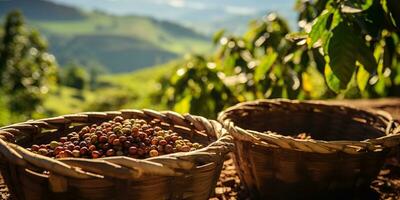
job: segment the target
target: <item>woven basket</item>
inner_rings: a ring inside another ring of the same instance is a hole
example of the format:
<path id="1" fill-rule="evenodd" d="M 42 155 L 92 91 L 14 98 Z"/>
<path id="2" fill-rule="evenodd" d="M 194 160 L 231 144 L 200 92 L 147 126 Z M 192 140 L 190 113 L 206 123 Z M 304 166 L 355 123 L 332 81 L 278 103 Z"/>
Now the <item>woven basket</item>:
<path id="1" fill-rule="evenodd" d="M 219 115 L 219 120 L 234 138 L 235 148 L 235 159 L 240 177 L 243 181 L 254 199 L 310 199 L 332 197 L 340 197 L 343 193 L 347 198 L 356 191 L 366 188 L 378 173 L 383 163 L 385 156 L 389 149 L 399 144 L 400 138 L 400 129 L 388 113 L 369 111 L 337 105 L 332 105 L 321 102 L 307 102 L 284 100 L 258 100 L 258 101 L 242 103 L 227 109 Z M 313 139 L 297 139 L 288 135 L 296 135 L 301 133 L 309 133 Z"/>
<path id="2" fill-rule="evenodd" d="M 82 113 L 20 123 L 0 128 L 0 165 L 2 174 L 13 197 L 17 199 L 129 199 L 206 199 L 212 194 L 221 170 L 224 156 L 232 147 L 231 138 L 218 122 L 206 119 L 202 117 L 190 115 L 181 115 L 170 111 L 160 112 L 146 110 L 126 110 L 115 112 Z M 43 144 L 59 138 L 71 132 L 76 131 L 89 124 L 96 124 L 113 119 L 116 115 L 128 119 L 132 118 L 145 120 L 160 119 L 162 127 L 171 129 L 187 139 L 202 144 L 207 147 L 191 152 L 170 154 L 141 160 L 122 156 L 110 157 L 95 159 L 73 158 L 54 159 L 35 154 L 23 148 L 35 144 Z"/>

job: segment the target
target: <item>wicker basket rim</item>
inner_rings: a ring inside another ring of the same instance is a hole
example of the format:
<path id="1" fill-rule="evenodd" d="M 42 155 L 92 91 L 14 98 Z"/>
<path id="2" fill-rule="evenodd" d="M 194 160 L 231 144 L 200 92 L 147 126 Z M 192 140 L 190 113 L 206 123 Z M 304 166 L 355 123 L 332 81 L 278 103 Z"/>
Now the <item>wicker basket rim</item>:
<path id="1" fill-rule="evenodd" d="M 226 153 L 230 152 L 233 147 L 232 138 L 222 126 L 221 124 L 214 120 L 210 120 L 203 117 L 187 114 L 181 114 L 171 111 L 156 111 L 149 109 L 124 109 L 126 110 L 101 112 L 85 112 L 81 113 L 64 115 L 56 117 L 34 120 L 14 124 L 0 128 L 0 156 L 4 157 L 7 161 L 25 168 L 39 167 L 49 171 L 53 177 L 58 177 L 63 176 L 80 179 L 101 178 L 107 177 L 123 179 L 139 179 L 145 175 L 170 176 L 181 176 L 190 170 L 195 168 L 197 162 L 208 163 L 212 163 L 221 160 Z M 41 129 L 55 129 L 65 127 L 75 123 L 83 123 L 92 124 L 101 119 L 111 119 L 116 116 L 124 116 L 124 118 L 143 118 L 145 117 L 156 118 L 164 122 L 177 126 L 185 127 L 191 130 L 201 131 L 205 131 L 209 137 L 211 136 L 217 139 L 205 147 L 196 151 L 181 153 L 175 153 L 144 159 L 138 159 L 122 156 L 109 157 L 96 159 L 78 158 L 73 158 L 55 159 L 33 153 L 22 147 L 13 143 L 7 141 L 16 135 L 21 134 L 28 130 L 40 133 Z"/>
<path id="2" fill-rule="evenodd" d="M 220 121 L 228 131 L 228 132 L 234 136 L 235 140 L 239 140 L 251 142 L 259 145 L 267 147 L 282 148 L 306 152 L 325 153 L 331 153 L 342 152 L 350 154 L 359 154 L 367 152 L 374 152 L 381 151 L 385 148 L 390 148 L 400 144 L 400 127 L 397 122 L 394 121 L 390 114 L 385 111 L 368 109 L 362 109 L 351 106 L 317 100 L 310 100 L 306 101 L 281 99 L 261 99 L 259 100 L 251 101 L 240 103 L 228 108 L 220 113 L 218 116 L 218 121 Z M 290 104 L 299 106 L 303 105 L 336 107 L 340 109 L 346 109 L 358 112 L 362 112 L 376 117 L 386 124 L 385 136 L 363 140 L 364 141 L 340 140 L 329 141 L 312 139 L 298 139 L 288 136 L 281 135 L 277 133 L 269 131 L 265 132 L 261 132 L 248 129 L 244 129 L 236 125 L 227 115 L 230 111 L 241 109 L 245 107 L 247 109 L 252 109 L 252 106 L 269 105 L 272 104 L 279 106 L 283 104 Z"/>

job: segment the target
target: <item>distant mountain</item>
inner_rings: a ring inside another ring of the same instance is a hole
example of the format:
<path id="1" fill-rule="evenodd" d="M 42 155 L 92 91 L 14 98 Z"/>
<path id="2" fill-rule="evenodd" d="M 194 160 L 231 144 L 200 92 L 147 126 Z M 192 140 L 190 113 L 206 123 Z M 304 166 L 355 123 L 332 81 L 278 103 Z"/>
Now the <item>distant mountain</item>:
<path id="1" fill-rule="evenodd" d="M 50 45 L 50 51 L 54 53 L 61 65 L 65 65 L 69 63 L 76 63 L 91 67 L 97 67 L 101 66 L 111 72 L 126 72 L 145 67 L 163 63 L 186 53 L 195 52 L 203 52 L 209 49 L 209 39 L 205 36 L 185 27 L 167 21 L 157 20 L 150 17 L 136 16 L 132 15 L 126 16 L 119 16 L 107 14 L 99 11 L 84 11 L 70 6 L 66 6 L 49 1 L 39 0 L 18 0 L 0 1 L 0 13 L 5 14 L 14 9 L 20 9 L 26 17 L 29 24 L 33 27 L 38 29 L 48 38 Z"/>
<path id="2" fill-rule="evenodd" d="M 65 3 L 65 4 L 78 6 L 90 10 L 103 10 L 117 15 L 134 14 L 144 15 L 154 17 L 158 19 L 164 19 L 179 23 L 192 28 L 203 33 L 211 34 L 217 30 L 224 28 L 232 32 L 237 32 L 246 28 L 248 23 L 246 19 L 253 19 L 261 14 L 264 15 L 272 11 L 276 12 L 287 19 L 292 28 L 295 27 L 297 13 L 293 10 L 296 0 L 206 0 L 50 0 L 52 1 Z M 236 19 L 239 21 L 230 21 Z"/>
<path id="3" fill-rule="evenodd" d="M 85 14 L 73 7 L 69 6 L 61 5 L 50 3 L 46 1 L 30 0 L 2 0 L 0 3 L 0 13 L 6 13 L 14 9 L 18 9 L 24 11 L 24 15 L 30 19 L 41 20 L 76 20 L 85 18 Z"/>

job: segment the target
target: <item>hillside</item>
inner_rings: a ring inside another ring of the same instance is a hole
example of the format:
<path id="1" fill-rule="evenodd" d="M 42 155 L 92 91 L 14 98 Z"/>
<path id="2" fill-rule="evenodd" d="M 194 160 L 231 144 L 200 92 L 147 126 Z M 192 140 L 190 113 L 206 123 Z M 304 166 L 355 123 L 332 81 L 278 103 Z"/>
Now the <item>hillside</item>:
<path id="1" fill-rule="evenodd" d="M 160 19 L 169 20 L 189 27 L 202 33 L 211 34 L 223 28 L 230 32 L 241 33 L 247 28 L 248 20 L 257 18 L 259 13 L 265 14 L 271 11 L 276 11 L 282 16 L 289 20 L 289 24 L 294 28 L 296 27 L 297 17 L 297 13 L 293 10 L 296 0 L 216 0 L 128 0 L 51 0 L 49 1 L 64 3 L 70 5 L 76 5 L 84 8 L 88 10 L 100 9 L 112 13 L 119 15 L 133 13 L 141 15 L 151 16 Z"/>
<path id="2" fill-rule="evenodd" d="M 145 67 L 160 64 L 164 62 L 178 57 L 186 53 L 194 52 L 197 53 L 207 51 L 210 47 L 208 42 L 208 38 L 189 29 L 170 22 L 157 20 L 149 17 L 137 16 L 116 16 L 97 11 L 91 12 L 84 12 L 78 9 L 42 0 L 14 0 L 12 1 L 0 1 L 0 12 L 5 13 L 16 8 L 20 9 L 26 15 L 28 23 L 33 27 L 38 29 L 48 38 L 50 45 L 50 51 L 54 53 L 61 65 L 66 65 L 73 62 L 84 65 L 87 67 L 104 67 L 107 71 L 115 73 L 131 71 Z"/>

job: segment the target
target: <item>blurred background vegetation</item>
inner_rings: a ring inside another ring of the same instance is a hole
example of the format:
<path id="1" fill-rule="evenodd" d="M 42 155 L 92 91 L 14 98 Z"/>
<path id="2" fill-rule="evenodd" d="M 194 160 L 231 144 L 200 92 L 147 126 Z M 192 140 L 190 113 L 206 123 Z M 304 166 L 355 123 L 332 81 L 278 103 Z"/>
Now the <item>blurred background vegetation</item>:
<path id="1" fill-rule="evenodd" d="M 181 13 L 182 19 L 174 15 L 164 16 L 160 14 L 152 16 L 110 14 L 103 11 L 89 9 L 92 1 L 80 4 L 76 1 L 68 1 L 75 6 L 64 5 L 66 1 L 22 0 L 0 1 L 0 13 L 4 14 L 0 36 L 0 126 L 33 118 L 40 118 L 84 111 L 100 111 L 135 108 L 169 109 L 184 113 L 188 112 L 213 118 L 220 110 L 239 102 L 261 98 L 317 99 L 338 98 L 374 98 L 400 95 L 400 47 L 399 42 L 400 6 L 397 0 L 325 0 L 303 1 L 287 0 L 280 2 L 250 1 L 246 3 L 266 10 L 261 13 L 257 12 L 244 16 L 245 9 L 239 10 L 241 15 L 228 15 L 213 21 L 206 18 L 222 13 L 226 9 L 217 7 L 203 11 L 203 18 Z M 168 1 L 174 7 L 194 6 L 184 1 Z M 235 6 L 245 8 L 242 1 L 231 1 Z M 267 12 L 273 10 L 285 10 L 287 6 L 294 10 L 287 12 Z M 87 9 L 77 9 L 76 5 Z"/>

